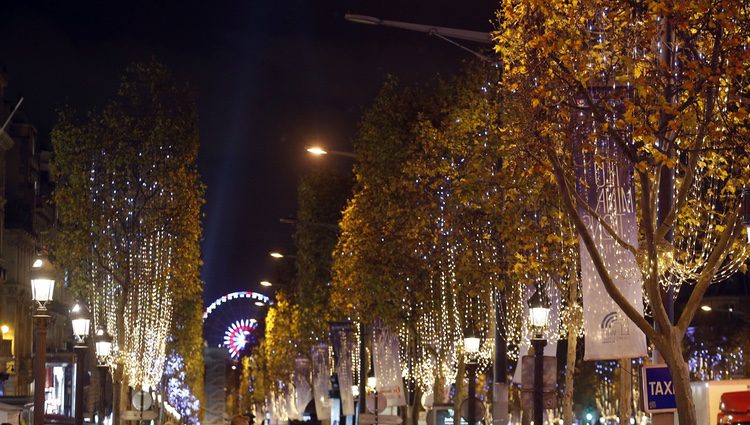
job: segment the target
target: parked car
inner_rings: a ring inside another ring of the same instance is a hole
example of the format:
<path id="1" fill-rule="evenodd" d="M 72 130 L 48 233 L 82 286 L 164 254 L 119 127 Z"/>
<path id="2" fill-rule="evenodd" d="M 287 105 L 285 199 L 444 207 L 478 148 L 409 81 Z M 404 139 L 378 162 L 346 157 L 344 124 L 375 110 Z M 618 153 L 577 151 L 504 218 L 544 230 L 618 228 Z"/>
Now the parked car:
<path id="1" fill-rule="evenodd" d="M 721 395 L 720 410 L 717 416 L 717 425 L 750 425 L 750 391 L 737 391 L 735 392 L 727 392 Z"/>

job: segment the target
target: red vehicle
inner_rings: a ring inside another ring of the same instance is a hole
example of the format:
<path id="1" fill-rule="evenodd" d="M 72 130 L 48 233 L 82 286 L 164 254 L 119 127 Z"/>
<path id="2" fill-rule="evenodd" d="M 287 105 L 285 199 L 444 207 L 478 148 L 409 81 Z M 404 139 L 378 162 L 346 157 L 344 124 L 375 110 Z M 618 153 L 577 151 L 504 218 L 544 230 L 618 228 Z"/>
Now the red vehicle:
<path id="1" fill-rule="evenodd" d="M 750 425 L 750 391 L 740 391 L 738 392 L 728 392 L 721 395 L 720 411 L 717 416 L 717 425 Z"/>

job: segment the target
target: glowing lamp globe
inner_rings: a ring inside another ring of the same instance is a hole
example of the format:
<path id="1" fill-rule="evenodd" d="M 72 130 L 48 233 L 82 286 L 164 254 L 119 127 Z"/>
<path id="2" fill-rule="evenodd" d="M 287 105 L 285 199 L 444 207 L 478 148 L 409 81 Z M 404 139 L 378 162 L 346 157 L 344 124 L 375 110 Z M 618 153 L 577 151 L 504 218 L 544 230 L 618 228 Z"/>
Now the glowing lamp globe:
<path id="1" fill-rule="evenodd" d="M 377 380 L 375 376 L 374 372 L 371 368 L 370 370 L 367 379 L 367 385 L 372 391 L 376 390 Z"/>
<path id="2" fill-rule="evenodd" d="M 84 308 L 79 304 L 75 304 L 71 310 L 71 321 L 73 333 L 79 342 L 84 342 L 83 341 L 89 334 L 90 324 L 90 320 L 87 315 Z"/>
<path id="3" fill-rule="evenodd" d="M 529 309 L 529 314 L 530 324 L 535 338 L 536 337 L 541 337 L 546 331 L 548 327 L 550 307 L 548 301 L 543 297 L 540 289 L 537 290 L 528 301 Z"/>
<path id="4" fill-rule="evenodd" d="M 96 353 L 99 358 L 105 358 L 111 355 L 112 347 L 112 337 L 103 329 L 99 329 L 96 334 L 95 341 L 95 347 Z"/>
<path id="5" fill-rule="evenodd" d="M 42 306 L 53 300 L 54 292 L 54 287 L 55 281 L 53 277 L 53 271 L 51 265 L 48 261 L 40 259 L 36 259 L 32 266 L 31 279 L 32 299 L 37 302 Z"/>
<path id="6" fill-rule="evenodd" d="M 478 353 L 480 349 L 480 339 L 476 333 L 476 332 L 472 326 L 466 333 L 464 337 L 464 350 L 467 355 L 474 355 Z"/>

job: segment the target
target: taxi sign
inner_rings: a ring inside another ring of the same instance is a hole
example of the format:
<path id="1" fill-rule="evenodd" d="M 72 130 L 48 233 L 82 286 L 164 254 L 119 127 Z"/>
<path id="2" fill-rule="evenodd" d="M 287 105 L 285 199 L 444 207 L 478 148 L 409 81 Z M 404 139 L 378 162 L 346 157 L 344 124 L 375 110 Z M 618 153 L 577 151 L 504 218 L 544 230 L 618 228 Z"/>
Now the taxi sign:
<path id="1" fill-rule="evenodd" d="M 643 366 L 642 374 L 644 403 L 646 413 L 663 413 L 676 411 L 676 401 L 673 382 L 670 371 L 666 365 L 659 365 Z"/>

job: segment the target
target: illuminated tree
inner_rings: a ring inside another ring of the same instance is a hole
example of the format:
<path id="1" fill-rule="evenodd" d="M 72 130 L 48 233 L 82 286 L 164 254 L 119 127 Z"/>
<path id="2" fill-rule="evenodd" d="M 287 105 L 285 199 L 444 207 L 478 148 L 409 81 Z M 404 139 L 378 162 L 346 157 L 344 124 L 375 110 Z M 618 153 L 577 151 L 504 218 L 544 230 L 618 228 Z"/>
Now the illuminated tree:
<path id="1" fill-rule="evenodd" d="M 364 115 L 355 147 L 359 160 L 355 167 L 357 186 L 341 221 L 342 232 L 334 259 L 334 305 L 343 306 L 346 314 L 368 320 L 374 316 L 401 327 L 402 347 L 412 347 L 402 358 L 409 380 L 425 391 L 433 391 L 436 402 L 447 401 L 443 384 L 455 381 L 461 391 L 463 353 L 460 342 L 470 321 L 487 337 L 493 321 L 493 306 L 501 297 L 509 300 L 505 328 L 508 339 L 517 344 L 524 330 L 517 319 L 527 314 L 522 298 L 524 284 L 568 284 L 575 266 L 575 255 L 571 255 L 572 237 L 554 185 L 528 166 L 534 159 L 516 144 L 507 142 L 500 136 L 504 107 L 496 92 L 497 70 L 474 66 L 458 78 L 439 82 L 426 88 L 402 87 L 389 80 L 369 111 Z M 492 348 L 487 341 L 483 347 L 483 366 L 488 365 Z"/>
<path id="2" fill-rule="evenodd" d="M 114 338 L 113 355 L 108 361 L 113 370 L 119 399 L 115 404 L 115 421 L 119 420 L 120 410 L 127 406 L 127 387 L 156 386 L 162 375 L 168 336 L 174 331 L 176 344 L 192 379 L 202 376 L 201 329 L 197 308 L 201 295 L 199 240 L 201 236 L 200 207 L 203 201 L 203 190 L 196 168 L 199 140 L 195 107 L 187 88 L 174 82 L 166 69 L 156 62 L 129 66 L 116 95 L 102 110 L 90 112 L 84 120 L 69 111 L 61 113 L 52 134 L 55 155 L 52 167 L 58 183 L 53 197 L 59 213 L 59 229 L 55 242 L 54 255 L 68 271 L 72 286 L 90 300 L 95 328 L 106 328 Z M 185 327 L 172 327 L 174 317 L 179 317 Z"/>
<path id="3" fill-rule="evenodd" d="M 635 1 L 623 0 L 551 2 L 513 0 L 504 2 L 499 13 L 500 24 L 494 39 L 504 65 L 501 92 L 513 112 L 505 121 L 503 135 L 536 156 L 536 170 L 557 183 L 565 207 L 609 295 L 662 354 L 674 377 L 680 422 L 684 424 L 696 424 L 695 410 L 689 385 L 689 372 L 680 345 L 708 286 L 740 268 L 747 256 L 738 218 L 741 188 L 747 183 L 748 163 L 747 92 L 750 57 L 747 46 L 750 25 L 746 1 Z M 616 226 L 605 226 L 607 235 L 638 260 L 652 322 L 622 295 L 612 280 L 613 270 L 604 263 L 599 249 L 583 218 L 584 212 L 599 222 L 603 221 L 575 191 L 574 154 L 591 154 L 599 164 L 613 157 L 600 149 L 603 143 L 609 143 L 618 154 L 620 168 L 634 171 L 638 245 L 628 243 Z M 663 288 L 687 283 L 691 294 L 680 317 L 672 324 L 664 307 Z"/>

